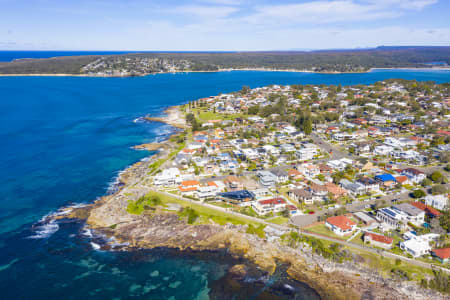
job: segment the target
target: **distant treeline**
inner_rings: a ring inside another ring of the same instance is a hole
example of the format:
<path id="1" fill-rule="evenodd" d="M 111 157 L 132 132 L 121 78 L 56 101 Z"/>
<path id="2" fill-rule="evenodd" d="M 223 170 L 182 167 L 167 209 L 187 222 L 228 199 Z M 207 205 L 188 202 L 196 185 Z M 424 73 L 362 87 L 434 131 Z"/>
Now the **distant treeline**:
<path id="1" fill-rule="evenodd" d="M 319 72 L 353 72 L 369 70 L 371 68 L 423 67 L 428 63 L 439 62 L 450 64 L 450 47 L 422 47 L 381 47 L 373 49 L 351 50 L 332 50 L 307 52 L 293 51 L 265 52 L 241 52 L 219 53 L 196 52 L 188 53 L 138 53 L 110 56 L 119 57 L 142 57 L 187 60 L 191 62 L 191 71 L 211 71 L 232 68 L 236 69 L 251 68 L 312 70 Z M 64 57 L 45 59 L 22 60 L 6 63 L 0 63 L 0 74 L 50 73 L 81 74 L 81 68 L 102 56 L 79 56 L 77 57 Z"/>

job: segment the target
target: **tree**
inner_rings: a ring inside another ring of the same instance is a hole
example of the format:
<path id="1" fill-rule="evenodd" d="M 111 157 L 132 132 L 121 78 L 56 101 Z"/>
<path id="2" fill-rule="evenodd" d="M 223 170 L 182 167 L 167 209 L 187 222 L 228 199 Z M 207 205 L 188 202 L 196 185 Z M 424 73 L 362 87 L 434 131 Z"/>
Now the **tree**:
<path id="1" fill-rule="evenodd" d="M 446 209 L 441 215 L 439 219 L 440 225 L 446 232 L 449 232 L 450 230 L 450 209 Z"/>
<path id="2" fill-rule="evenodd" d="M 303 131 L 306 135 L 310 135 L 312 131 L 312 120 L 310 115 L 309 118 L 308 116 L 304 122 L 303 127 Z"/>
<path id="3" fill-rule="evenodd" d="M 425 196 L 426 196 L 425 190 L 424 192 L 422 189 L 417 189 L 413 191 L 413 197 L 416 198 L 421 198 Z"/>
<path id="4" fill-rule="evenodd" d="M 290 216 L 290 212 L 288 208 L 285 208 L 281 213 L 282 216 L 286 218 L 289 218 Z"/>
<path id="5" fill-rule="evenodd" d="M 243 87 L 242 85 L 241 94 L 245 94 L 244 95 L 249 93 L 251 89 L 250 88 L 249 86 L 244 85 Z"/>
<path id="6" fill-rule="evenodd" d="M 440 182 L 438 183 L 442 182 L 443 178 L 442 174 L 438 171 L 436 171 L 431 174 L 431 180 L 433 180 L 435 182 Z"/>
<path id="7" fill-rule="evenodd" d="M 447 187 L 445 185 L 439 184 L 441 185 L 437 185 L 433 186 L 431 190 L 432 190 L 432 194 L 434 195 L 439 194 L 443 194 L 447 193 Z"/>
<path id="8" fill-rule="evenodd" d="M 432 185 L 432 181 L 430 179 L 426 178 L 421 182 L 421 185 L 424 187 L 430 186 Z"/>

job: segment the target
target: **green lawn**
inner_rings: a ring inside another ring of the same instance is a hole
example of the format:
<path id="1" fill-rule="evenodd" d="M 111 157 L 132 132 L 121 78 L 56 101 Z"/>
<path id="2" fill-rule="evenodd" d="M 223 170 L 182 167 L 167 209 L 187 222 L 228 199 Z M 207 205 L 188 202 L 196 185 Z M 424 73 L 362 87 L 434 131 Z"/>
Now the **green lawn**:
<path id="1" fill-rule="evenodd" d="M 275 217 L 271 219 L 266 220 L 269 222 L 272 223 L 279 225 L 283 225 L 287 223 L 288 223 L 289 219 L 285 217 L 279 216 L 277 217 Z"/>
<path id="2" fill-rule="evenodd" d="M 432 270 L 425 268 L 413 265 L 403 261 L 398 265 L 396 265 L 395 260 L 396 259 L 383 257 L 377 254 L 354 248 L 347 248 L 351 251 L 361 256 L 365 259 L 365 264 L 372 268 L 376 270 L 385 277 L 389 277 L 392 276 L 391 270 L 394 268 L 399 269 L 407 273 L 410 278 L 418 282 L 422 279 L 427 275 L 431 275 L 433 274 Z"/>
<path id="3" fill-rule="evenodd" d="M 186 201 L 164 194 L 154 191 L 156 192 L 151 192 L 147 195 L 158 195 L 160 198 L 163 204 L 176 203 L 184 207 L 189 207 L 195 210 L 199 215 L 199 217 L 194 224 L 205 224 L 213 222 L 217 224 L 224 225 L 228 223 L 236 224 L 251 224 L 257 226 L 259 226 L 261 223 L 237 216 L 224 212 L 219 211 L 202 205 L 193 203 Z"/>
<path id="4" fill-rule="evenodd" d="M 195 113 L 194 113 L 198 120 L 202 122 L 206 122 L 210 120 L 232 120 L 236 118 L 243 117 L 243 113 L 235 114 L 229 114 L 215 113 L 212 111 L 205 111 L 201 109 L 194 109 Z"/>
<path id="5" fill-rule="evenodd" d="M 323 224 L 319 224 L 317 225 L 312 226 L 305 228 L 305 229 L 309 231 L 327 236 L 341 240 L 345 240 L 349 238 L 351 235 L 346 236 L 342 237 L 335 234 L 330 230 Z"/>

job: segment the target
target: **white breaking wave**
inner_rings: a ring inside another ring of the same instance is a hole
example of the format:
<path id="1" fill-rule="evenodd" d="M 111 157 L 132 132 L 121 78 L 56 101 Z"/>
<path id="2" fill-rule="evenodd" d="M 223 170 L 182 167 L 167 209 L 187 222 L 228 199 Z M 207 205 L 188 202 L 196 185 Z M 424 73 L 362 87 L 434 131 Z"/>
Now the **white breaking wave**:
<path id="1" fill-rule="evenodd" d="M 33 230 L 35 234 L 29 237 L 31 239 L 41 239 L 50 237 L 53 234 L 59 230 L 59 226 L 56 222 L 56 220 L 52 219 L 48 222 L 49 216 L 46 216 L 45 218 L 46 219 L 36 223 L 41 225 L 33 225 L 32 231 Z"/>
<path id="2" fill-rule="evenodd" d="M 92 231 L 90 229 L 85 227 L 84 229 L 83 227 L 82 235 L 87 236 L 87 237 L 92 238 L 93 236 Z"/>
<path id="3" fill-rule="evenodd" d="M 74 209 L 83 207 L 88 204 L 82 203 L 77 203 L 72 205 L 60 208 L 58 211 L 50 213 L 42 217 L 39 221 L 34 224 L 31 229 L 35 234 L 27 238 L 34 239 L 41 239 L 49 237 L 59 230 L 59 226 L 55 218 L 57 216 L 61 216 L 69 214 Z"/>
<path id="4" fill-rule="evenodd" d="M 133 120 L 134 123 L 142 123 L 147 121 L 143 118 L 145 117 L 139 117 Z"/>
<path id="5" fill-rule="evenodd" d="M 100 245 L 97 244 L 93 242 L 90 242 L 91 245 L 93 249 L 98 250 L 101 248 Z"/>
<path id="6" fill-rule="evenodd" d="M 116 176 L 109 182 L 106 193 L 109 195 L 113 194 L 118 191 L 120 184 L 121 184 L 120 179 L 121 175 L 125 172 L 126 169 L 118 172 Z"/>

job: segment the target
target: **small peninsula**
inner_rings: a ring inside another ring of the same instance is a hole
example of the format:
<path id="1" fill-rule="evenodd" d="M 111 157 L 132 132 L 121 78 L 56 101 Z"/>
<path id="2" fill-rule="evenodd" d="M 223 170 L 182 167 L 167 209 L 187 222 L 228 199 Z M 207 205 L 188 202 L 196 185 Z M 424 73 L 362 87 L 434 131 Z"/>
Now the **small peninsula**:
<path id="1" fill-rule="evenodd" d="M 252 70 L 333 73 L 354 73 L 367 72 L 375 68 L 431 68 L 436 69 L 447 68 L 450 63 L 450 47 L 414 47 L 379 47 L 371 49 L 351 50 L 295 51 L 239 52 L 173 52 L 135 53 L 115 55 L 95 55 L 60 57 L 41 59 L 22 59 L 9 62 L 0 62 L 0 76 L 74 76 L 105 77 L 125 77 L 142 76 L 159 73 L 186 72 L 211 72 L 235 70 Z M 437 66 L 433 63 L 440 62 Z"/>
<path id="2" fill-rule="evenodd" d="M 168 123 L 179 130 L 163 143 L 138 145 L 136 149 L 159 150 L 156 154 L 129 167 L 119 177 L 118 191 L 84 207 L 62 209 L 56 218 L 73 218 L 86 220 L 86 225 L 98 234 L 108 237 L 102 249 L 128 251 L 139 249 L 166 248 L 197 252 L 224 251 L 241 262 L 229 270 L 229 275 L 236 284 L 245 277 L 250 265 L 269 275 L 281 269 L 288 278 L 308 285 L 323 299 L 446 299 L 450 290 L 448 264 L 438 256 L 448 248 L 448 207 L 438 204 L 448 198 L 448 123 L 441 119 L 447 109 L 450 92 L 448 84 L 423 83 L 403 80 L 388 80 L 368 86 L 320 86 L 310 85 L 274 86 L 252 89 L 244 86 L 241 91 L 196 100 L 183 105 L 168 108 L 163 117 L 143 117 L 147 121 Z M 424 248 L 429 249 L 418 255 L 417 251 Z"/>

